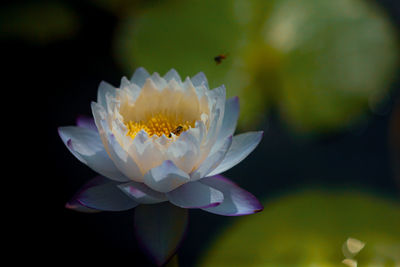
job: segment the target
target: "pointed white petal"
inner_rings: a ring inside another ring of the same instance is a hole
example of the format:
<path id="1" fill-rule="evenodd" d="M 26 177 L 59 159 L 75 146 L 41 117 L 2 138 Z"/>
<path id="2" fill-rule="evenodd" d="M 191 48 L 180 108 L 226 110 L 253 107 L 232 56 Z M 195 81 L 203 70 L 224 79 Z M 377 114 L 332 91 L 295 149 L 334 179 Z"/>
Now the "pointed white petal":
<path id="1" fill-rule="evenodd" d="M 221 128 L 220 128 L 216 142 L 211 151 L 211 154 L 222 146 L 224 141 L 227 136 L 233 135 L 236 128 L 237 122 L 239 115 L 239 98 L 237 97 L 233 97 L 227 100 L 226 100 L 225 104 L 224 119 L 223 117 Z"/>
<path id="2" fill-rule="evenodd" d="M 148 78 L 150 77 L 149 73 L 142 67 L 141 67 L 137 69 L 136 70 L 131 79 L 131 83 L 135 83 L 138 86 L 142 88 Z"/>
<path id="3" fill-rule="evenodd" d="M 174 162 L 176 166 L 185 172 L 188 173 L 192 171 L 195 165 L 200 154 L 200 143 L 198 139 L 194 136 L 192 131 L 189 130 L 182 133 L 175 141 L 171 142 L 167 148 L 166 153 L 166 157 Z"/>
<path id="4" fill-rule="evenodd" d="M 168 192 L 172 190 L 189 181 L 189 177 L 188 174 L 181 170 L 170 160 L 165 160 L 160 166 L 153 168 L 147 172 L 144 176 L 144 181 L 146 185 L 155 190 L 161 192 Z"/>
<path id="5" fill-rule="evenodd" d="M 205 208 L 214 207 L 222 203 L 223 199 L 223 194 L 219 191 L 207 185 L 197 182 L 190 182 L 185 184 L 170 192 L 166 193 L 166 195 L 171 203 L 182 208 Z"/>
<path id="6" fill-rule="evenodd" d="M 226 155 L 232 143 L 232 136 L 228 136 L 225 140 L 224 144 L 221 146 L 219 150 L 212 154 L 204 160 L 197 170 L 190 174 L 192 182 L 193 181 L 198 180 L 204 177 L 205 177 L 211 172 L 222 162 Z"/>
<path id="7" fill-rule="evenodd" d="M 87 165 L 95 171 L 111 179 L 118 181 L 126 181 L 130 180 L 120 172 L 114 164 L 105 150 L 98 133 L 89 129 L 70 126 L 59 128 L 59 133 L 64 143 L 73 154 L 82 162 Z"/>
<path id="8" fill-rule="evenodd" d="M 173 79 L 175 79 L 175 81 L 179 83 L 180 81 L 181 83 L 181 78 L 177 71 L 175 69 L 171 69 L 171 70 L 167 72 L 164 76 L 164 79 L 168 82 Z"/>
<path id="9" fill-rule="evenodd" d="M 102 106 L 105 108 L 107 107 L 106 95 L 109 94 L 113 96 L 115 96 L 116 90 L 116 88 L 108 83 L 104 81 L 102 81 L 99 86 L 98 91 L 97 102 Z"/>
<path id="10" fill-rule="evenodd" d="M 143 204 L 152 204 L 167 201 L 165 194 L 158 192 L 153 190 L 147 186 L 145 184 L 131 181 L 131 182 L 126 183 L 117 185 L 119 188 L 130 197 L 134 199 L 137 202 Z"/>
<path id="11" fill-rule="evenodd" d="M 209 89 L 208 81 L 204 73 L 203 72 L 199 72 L 199 73 L 192 77 L 191 80 L 194 86 L 197 87 L 203 85 L 208 89 Z"/>
<path id="12" fill-rule="evenodd" d="M 212 176 L 221 173 L 229 169 L 234 166 L 240 162 L 250 154 L 258 145 L 262 138 L 263 132 L 259 131 L 260 132 L 249 132 L 237 135 L 233 137 L 233 141 L 231 146 L 226 155 L 223 161 L 210 173 L 207 175 Z"/>
<path id="13" fill-rule="evenodd" d="M 166 87 L 167 86 L 167 82 L 156 72 L 151 75 L 151 79 L 154 83 L 159 91 L 160 91 Z"/>
<path id="14" fill-rule="evenodd" d="M 139 182 L 143 182 L 143 176 L 137 164 L 132 158 L 121 146 L 118 142 L 113 134 L 111 134 L 108 138 L 111 157 L 115 164 L 122 173 L 126 176 L 134 181 Z"/>

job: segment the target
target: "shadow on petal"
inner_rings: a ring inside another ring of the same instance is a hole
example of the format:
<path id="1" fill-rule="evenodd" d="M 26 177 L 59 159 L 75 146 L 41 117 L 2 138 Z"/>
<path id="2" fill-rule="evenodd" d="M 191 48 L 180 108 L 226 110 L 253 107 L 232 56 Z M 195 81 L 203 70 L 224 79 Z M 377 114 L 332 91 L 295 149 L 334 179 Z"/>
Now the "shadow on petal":
<path id="1" fill-rule="evenodd" d="M 130 209 L 135 207 L 139 204 L 129 197 L 124 193 L 117 187 L 118 183 L 101 176 L 98 176 L 91 180 L 83 186 L 67 204 L 66 207 L 82 211 L 79 206 L 83 206 L 90 209 L 108 211 L 122 211 Z"/>

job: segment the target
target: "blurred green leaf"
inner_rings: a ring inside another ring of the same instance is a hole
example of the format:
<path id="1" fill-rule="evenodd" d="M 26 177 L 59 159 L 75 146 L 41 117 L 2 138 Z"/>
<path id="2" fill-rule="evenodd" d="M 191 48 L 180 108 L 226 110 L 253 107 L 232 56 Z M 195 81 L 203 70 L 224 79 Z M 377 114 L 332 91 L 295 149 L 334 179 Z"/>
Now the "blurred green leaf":
<path id="1" fill-rule="evenodd" d="M 199 266 L 342 266 L 341 262 L 344 258 L 342 251 L 342 245 L 350 236 L 366 243 L 362 251 L 355 257 L 360 265 L 367 266 L 394 266 L 394 262 L 400 263 L 400 204 L 363 193 L 354 193 L 311 191 L 306 191 L 287 196 L 265 203 L 263 212 L 238 219 L 236 223 L 227 229 L 209 248 Z"/>
<path id="2" fill-rule="evenodd" d="M 242 0 L 203 1 L 193 0 L 189 1 L 165 0 L 141 10 L 135 10 L 122 21 L 116 35 L 116 55 L 129 74 L 135 67 L 142 66 L 162 74 L 175 67 L 184 77 L 204 70 L 212 87 L 226 84 L 229 96 L 238 95 L 241 99 L 241 114 L 238 125 L 246 128 L 253 127 L 264 119 L 271 107 L 276 106 L 289 126 L 296 131 L 306 133 L 317 133 L 343 130 L 367 114 L 369 105 L 374 112 L 382 99 L 387 99 L 388 86 L 398 63 L 398 45 L 395 33 L 385 14 L 369 1 L 353 0 L 322 1 L 318 0 L 299 1 L 295 0 L 248 1 Z M 229 53 L 229 57 L 217 66 L 212 59 L 220 53 Z"/>
<path id="3" fill-rule="evenodd" d="M 123 20 L 117 33 L 116 46 L 116 56 L 129 72 L 137 66 L 143 66 L 152 72 L 156 71 L 162 74 L 166 73 L 169 69 L 174 68 L 181 74 L 182 78 L 194 75 L 200 71 L 205 72 L 212 87 L 220 86 L 224 81 L 224 77 L 232 64 L 230 56 L 234 55 L 242 35 L 238 22 L 234 18 L 232 12 L 233 2 L 228 0 L 214 1 L 163 1 L 158 5 L 143 10 L 139 14 L 128 17 Z M 213 58 L 222 53 L 229 53 L 230 55 L 222 64 L 217 66 Z"/>
<path id="4" fill-rule="evenodd" d="M 379 102 L 388 93 L 388 86 L 392 80 L 398 61 L 398 45 L 394 30 L 386 17 L 371 1 L 353 0 L 322 1 L 318 0 L 297 1 L 291 0 L 282 0 L 277 2 L 270 15 L 266 20 L 263 31 L 265 43 L 273 47 L 281 53 L 283 60 L 278 68 L 282 85 L 279 91 L 278 105 L 288 123 L 298 130 L 306 132 L 312 131 L 320 132 L 344 129 L 368 111 L 368 104 L 375 99 Z"/>

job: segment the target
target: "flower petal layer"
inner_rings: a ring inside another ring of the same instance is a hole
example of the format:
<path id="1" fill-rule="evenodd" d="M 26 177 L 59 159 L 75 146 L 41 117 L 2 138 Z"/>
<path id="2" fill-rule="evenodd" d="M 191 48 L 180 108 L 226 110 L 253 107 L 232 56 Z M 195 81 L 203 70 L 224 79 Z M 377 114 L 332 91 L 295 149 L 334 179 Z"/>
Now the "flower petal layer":
<path id="1" fill-rule="evenodd" d="M 82 162 L 100 174 L 116 181 L 129 181 L 129 179 L 121 173 L 110 158 L 105 149 L 98 133 L 89 129 L 71 126 L 59 127 L 58 131 L 60 136 L 64 143 L 73 155 L 74 155 Z"/>
<path id="2" fill-rule="evenodd" d="M 237 122 L 239 115 L 239 98 L 237 97 L 233 97 L 225 101 L 225 107 L 224 116 L 220 130 L 218 134 L 217 140 L 210 153 L 212 153 L 219 149 L 223 144 L 224 140 L 229 136 L 234 134 L 236 128 Z"/>
<path id="3" fill-rule="evenodd" d="M 143 180 L 143 176 L 137 164 L 132 158 L 121 146 L 118 142 L 113 134 L 110 134 L 107 139 L 108 141 L 109 152 L 113 161 L 120 171 L 127 177 L 135 181 L 142 182 Z"/>
<path id="4" fill-rule="evenodd" d="M 205 74 L 203 72 L 199 72 L 199 73 L 192 77 L 191 80 L 192 84 L 196 87 L 205 86 L 208 90 L 209 88 L 208 81 Z"/>
<path id="5" fill-rule="evenodd" d="M 99 104 L 105 108 L 107 107 L 107 101 L 106 99 L 107 95 L 114 96 L 115 96 L 116 90 L 116 88 L 108 83 L 103 81 L 102 81 L 99 86 L 98 90 L 97 101 Z"/>
<path id="6" fill-rule="evenodd" d="M 218 176 L 208 177 L 203 179 L 199 182 L 214 188 L 222 192 L 224 196 L 224 201 L 219 205 L 215 207 L 205 208 L 203 210 L 213 213 L 221 215 L 230 216 L 238 216 L 251 214 L 262 211 L 263 207 L 261 204 L 252 194 L 241 188 L 231 181 L 223 176 L 217 175 Z"/>
<path id="7" fill-rule="evenodd" d="M 175 81 L 180 82 L 181 82 L 181 78 L 177 71 L 174 69 L 169 70 L 164 76 L 164 79 L 168 82 L 173 79 L 175 79 Z"/>
<path id="8" fill-rule="evenodd" d="M 73 203 L 78 202 L 82 205 L 88 208 L 97 210 L 110 211 L 121 211 L 130 209 L 135 207 L 139 204 L 133 200 L 125 194 L 117 187 L 118 183 L 101 176 L 98 176 L 90 181 L 82 187 L 74 197 L 69 203 Z"/>
<path id="9" fill-rule="evenodd" d="M 179 207 L 184 208 L 203 208 L 214 207 L 220 204 L 224 200 L 223 194 L 219 191 L 205 184 L 198 182 L 189 182 L 166 194 L 170 202 Z"/>
<path id="10" fill-rule="evenodd" d="M 135 210 L 134 223 L 136 236 L 143 249 L 150 257 L 156 265 L 160 266 L 164 264 L 167 260 L 173 256 L 182 240 L 187 227 L 188 215 L 187 210 L 175 206 L 167 202 L 153 205 L 140 205 Z"/>
<path id="11" fill-rule="evenodd" d="M 222 162 L 226 155 L 232 143 L 232 136 L 229 136 L 225 138 L 223 145 L 219 149 L 219 150 L 215 152 L 206 158 L 199 167 L 199 168 L 192 173 L 191 174 L 191 180 L 194 181 L 198 180 L 204 177 L 205 177 L 212 171 Z"/>
<path id="12" fill-rule="evenodd" d="M 229 169 L 234 166 L 240 162 L 250 154 L 258 145 L 262 138 L 263 132 L 259 131 L 260 132 L 249 132 L 237 135 L 233 137 L 232 144 L 224 159 L 208 176 L 212 176 L 223 172 Z"/>
<path id="13" fill-rule="evenodd" d="M 147 172 L 144 176 L 144 183 L 151 188 L 157 191 L 162 192 L 169 192 L 183 184 L 189 181 L 190 178 L 189 175 L 180 169 L 170 160 L 165 160 L 160 166 L 153 168 Z"/>
<path id="14" fill-rule="evenodd" d="M 168 200 L 164 194 L 153 190 L 144 184 L 143 183 L 133 182 L 134 181 L 126 183 L 120 184 L 117 186 L 125 193 L 130 197 L 134 199 L 137 202 L 141 204 L 152 204 L 166 201 Z"/>
<path id="15" fill-rule="evenodd" d="M 142 67 L 138 68 L 137 68 L 130 81 L 140 87 L 143 87 L 146 81 L 150 76 L 146 69 L 145 69 Z"/>

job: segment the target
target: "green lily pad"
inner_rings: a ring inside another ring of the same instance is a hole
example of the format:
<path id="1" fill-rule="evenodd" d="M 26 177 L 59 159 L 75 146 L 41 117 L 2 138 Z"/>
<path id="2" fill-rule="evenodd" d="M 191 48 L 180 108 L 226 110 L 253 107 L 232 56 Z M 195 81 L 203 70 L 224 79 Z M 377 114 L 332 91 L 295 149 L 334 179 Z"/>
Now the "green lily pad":
<path id="1" fill-rule="evenodd" d="M 368 1 L 354 0 L 323 1 L 315 0 L 302 1 L 288 0 L 277 1 L 270 16 L 266 18 L 263 33 L 266 45 L 271 46 L 282 54 L 282 61 L 279 67 L 279 73 L 282 86 L 278 93 L 278 105 L 286 121 L 297 130 L 305 132 L 325 132 L 335 130 L 342 130 L 365 114 L 370 106 L 380 102 L 386 95 L 398 63 L 398 45 L 395 32 L 385 15 L 379 8 Z"/>
<path id="2" fill-rule="evenodd" d="M 264 201 L 264 212 L 240 218 L 216 239 L 207 251 L 199 266 L 341 266 L 341 262 L 345 257 L 342 251 L 342 245 L 350 237 L 355 238 L 365 243 L 365 246 L 354 259 L 358 261 L 360 266 L 372 266 L 366 264 L 378 264 L 373 266 L 394 266 L 394 263 L 400 264 L 400 204 L 391 201 L 363 193 L 311 191 L 305 191 L 282 197 L 272 201 Z"/>

